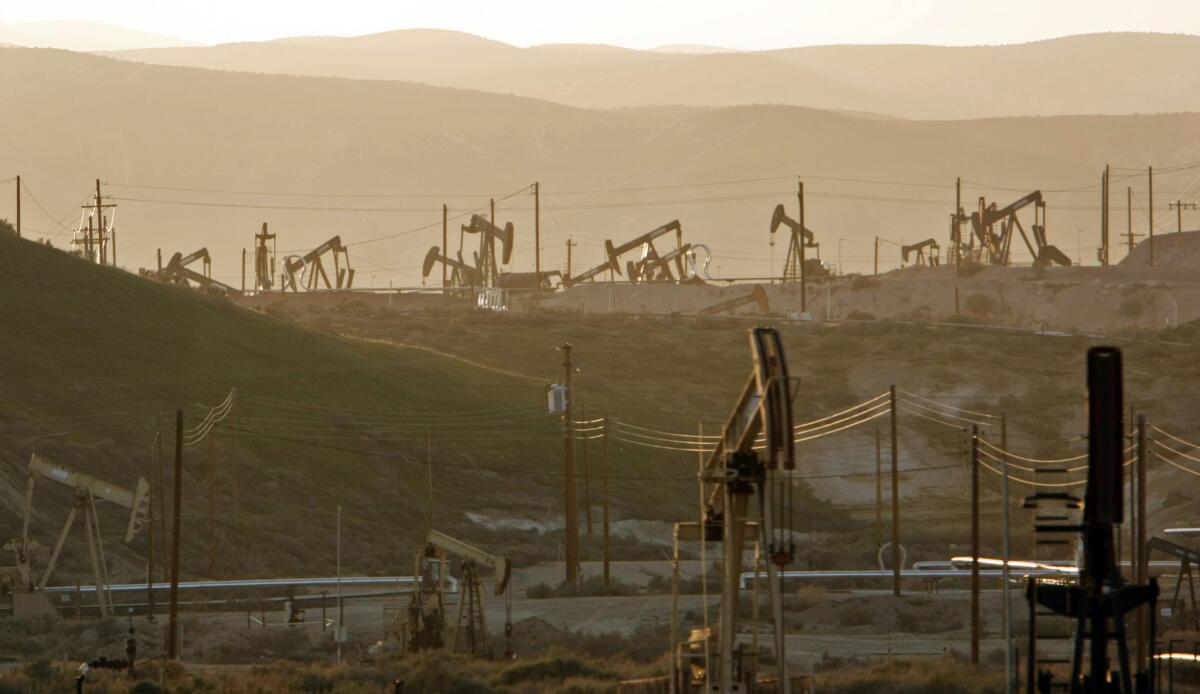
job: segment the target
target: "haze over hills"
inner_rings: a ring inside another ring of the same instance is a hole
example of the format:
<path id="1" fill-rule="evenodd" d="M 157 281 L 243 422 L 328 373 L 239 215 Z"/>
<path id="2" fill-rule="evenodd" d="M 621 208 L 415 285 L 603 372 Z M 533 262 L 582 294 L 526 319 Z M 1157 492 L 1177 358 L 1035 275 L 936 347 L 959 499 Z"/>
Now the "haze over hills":
<path id="1" fill-rule="evenodd" d="M 210 248 L 216 277 L 237 285 L 242 251 L 265 220 L 279 234 L 280 251 L 305 251 L 337 233 L 350 244 L 360 286 L 417 285 L 424 251 L 440 240 L 441 204 L 450 204 L 452 250 L 461 213 L 498 198 L 497 217 L 518 227 L 513 269 L 533 269 L 531 182 L 541 182 L 543 268 L 562 267 L 568 238 L 575 238 L 574 271 L 600 262 L 604 238 L 624 239 L 679 218 L 687 240 L 710 245 L 715 276 L 764 276 L 772 270 L 767 221 L 776 202 L 795 212 L 795 175 L 806 176 L 807 224 L 818 233 L 824 259 L 836 262 L 840 237 L 847 270 L 869 271 L 875 235 L 894 241 L 946 237 L 955 176 L 962 176 L 967 207 L 981 194 L 1005 203 L 1038 186 L 1047 191 L 1049 237 L 1075 259 L 1076 229 L 1084 229 L 1083 245 L 1095 245 L 1099 174 L 1106 160 L 1119 168 L 1115 184 L 1144 190 L 1139 172 L 1149 161 L 1160 167 L 1200 161 L 1200 115 L 1000 119 L 948 122 L 873 120 L 803 108 L 762 105 L 711 109 L 667 107 L 590 111 L 527 98 L 404 83 L 235 73 L 146 65 L 63 51 L 12 48 L 0 51 L 0 89 L 22 108 L 0 112 L 0 158 L 21 175 L 38 200 L 25 202 L 26 234 L 64 244 L 79 215 L 79 204 L 100 177 L 118 204 L 119 263 L 130 268 L 154 267 L 156 253 Z M 1185 169 L 1155 179 L 1160 202 L 1195 189 L 1197 171 Z M 884 245 L 880 268 L 898 265 L 898 249 Z M 0 193 L 0 217 L 13 217 L 11 193 Z M 81 117 L 79 103 L 104 105 Z M 1162 212 L 1160 227 L 1175 222 Z"/>
<path id="2" fill-rule="evenodd" d="M 81 51 L 110 51 L 167 47 L 198 46 L 195 42 L 175 37 L 155 34 L 104 23 L 67 21 L 0 23 L 0 44 L 17 46 L 57 48 Z"/>
<path id="3" fill-rule="evenodd" d="M 948 119 L 1038 115 L 1163 113 L 1200 110 L 1200 76 L 1180 67 L 1200 63 L 1200 37 L 1179 34 L 1123 33 L 1080 35 L 1031 43 L 997 46 L 845 45 L 804 47 L 760 52 L 734 52 L 683 46 L 643 51 L 606 46 L 551 45 L 522 48 L 458 32 L 435 30 L 403 30 L 351 38 L 292 39 L 201 47 L 123 51 L 118 57 L 142 62 L 232 70 L 373 79 L 391 79 L 536 97 L 575 106 L 608 108 L 653 105 L 725 106 L 758 103 L 786 104 L 833 110 L 873 112 L 914 119 Z"/>

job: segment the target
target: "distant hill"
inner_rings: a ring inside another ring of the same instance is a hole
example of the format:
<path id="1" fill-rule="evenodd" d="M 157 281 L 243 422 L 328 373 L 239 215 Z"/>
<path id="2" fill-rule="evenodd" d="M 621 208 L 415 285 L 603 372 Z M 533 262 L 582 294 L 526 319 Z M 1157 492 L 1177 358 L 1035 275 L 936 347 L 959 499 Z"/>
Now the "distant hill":
<path id="1" fill-rule="evenodd" d="M 94 22 L 53 21 L 49 22 L 0 22 L 0 43 L 17 46 L 57 48 L 79 51 L 111 51 L 168 47 L 199 46 L 196 42 L 175 37 L 149 33 L 114 25 Z"/>
<path id="2" fill-rule="evenodd" d="M 702 46 L 669 46 L 646 51 L 606 47 L 559 45 L 522 48 L 451 31 L 405 30 L 360 37 L 277 41 L 122 52 L 119 57 L 150 63 L 287 74 L 400 80 L 537 97 L 575 106 L 608 108 L 653 105 L 727 106 L 760 103 L 786 104 L 841 111 L 874 112 L 913 119 L 949 119 L 1038 115 L 1165 113 L 1200 110 L 1200 76 L 1178 66 L 1200 63 L 1200 36 L 1145 33 L 1092 34 L 1003 46 L 840 45 L 807 47 L 758 52 L 733 52 Z"/>
<path id="3" fill-rule="evenodd" d="M 101 177 L 118 204 L 119 262 L 131 268 L 154 266 L 155 253 L 209 247 L 216 277 L 236 285 L 241 282 L 241 253 L 265 220 L 279 233 L 279 249 L 306 250 L 338 233 L 350 246 L 359 286 L 419 285 L 421 261 L 431 244 L 441 245 L 441 204 L 451 207 L 450 246 L 457 249 L 457 215 L 497 198 L 497 219 L 513 221 L 518 231 L 512 267 L 525 270 L 533 267 L 533 202 L 528 185 L 541 182 L 543 267 L 563 268 L 568 237 L 574 238 L 573 271 L 599 263 L 605 238 L 626 239 L 678 218 L 687 239 L 713 248 L 713 275 L 762 277 L 771 272 L 768 223 L 773 205 L 784 202 L 795 215 L 795 174 L 806 175 L 807 224 L 817 232 L 823 259 L 836 262 L 840 243 L 847 270 L 870 271 L 876 235 L 894 243 L 934 237 L 945 243 L 956 175 L 964 178 L 963 203 L 970 209 L 980 194 L 1003 203 L 1037 187 L 1047 192 L 1049 239 L 1068 250 L 1095 243 L 1099 176 L 1105 162 L 1135 170 L 1113 180 L 1144 195 L 1144 177 L 1137 173 L 1149 161 L 1160 167 L 1200 161 L 1200 115 L 1022 118 L 937 122 L 869 119 L 797 107 L 761 105 L 721 108 L 580 109 L 522 97 L 404 83 L 237 73 L 146 65 L 54 50 L 0 50 L 0 90 L 21 108 L 0 110 L 0 132 L 21 134 L 0 139 L 1 178 L 20 172 L 45 212 L 26 199 L 25 233 L 63 244 L 79 217 L 78 203 Z M 1155 182 L 1160 197 L 1188 189 L 1196 172 L 1163 173 Z M 898 249 L 881 244 L 881 269 L 898 265 Z M 12 217 L 12 194 L 0 183 L 0 217 Z M 783 238 L 773 251 L 777 269 L 787 244 Z M 82 120 L 79 104 L 97 105 Z"/>

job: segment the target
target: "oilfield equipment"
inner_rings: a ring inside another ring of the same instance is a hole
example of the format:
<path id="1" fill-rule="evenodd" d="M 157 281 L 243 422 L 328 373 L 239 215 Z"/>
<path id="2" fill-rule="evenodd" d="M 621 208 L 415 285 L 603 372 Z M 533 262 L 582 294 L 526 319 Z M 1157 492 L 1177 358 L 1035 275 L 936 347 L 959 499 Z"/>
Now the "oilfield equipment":
<path id="1" fill-rule="evenodd" d="M 479 248 L 474 257 L 475 266 L 481 278 L 481 286 L 492 287 L 498 286 L 499 264 L 510 264 L 513 247 L 514 229 L 512 222 L 507 222 L 503 228 L 497 227 L 493 222 L 479 214 L 472 214 L 469 224 L 460 226 L 463 234 L 478 234 L 480 239 Z M 498 240 L 500 244 L 500 257 L 497 259 L 496 246 Z"/>
<path id="2" fill-rule="evenodd" d="M 208 291 L 229 296 L 241 296 L 240 290 L 211 278 L 211 259 L 206 246 L 186 255 L 179 252 L 174 253 L 164 268 L 161 261 L 161 249 L 158 253 L 158 270 L 154 274 L 143 269 L 141 274 L 155 277 L 161 281 L 182 286 L 197 286 Z M 199 261 L 201 270 L 197 271 L 191 267 Z"/>
<path id="3" fill-rule="evenodd" d="M 426 535 L 426 543 L 416 557 L 415 575 L 419 577 L 419 587 L 412 592 L 408 609 L 403 612 L 404 620 L 395 624 L 399 639 L 406 651 L 411 653 L 448 648 L 452 651 L 490 658 L 492 653 L 486 621 L 480 568 L 492 569 L 494 573 L 494 595 L 506 597 L 506 619 L 504 631 L 506 640 L 512 636 L 511 595 L 507 592 L 512 568 L 506 558 L 493 555 L 431 528 Z M 449 576 L 447 555 L 460 557 L 460 573 L 455 586 L 459 595 L 457 615 L 447 631 L 445 596 L 451 592 L 447 588 L 453 579 Z"/>
<path id="4" fill-rule="evenodd" d="M 756 284 L 749 294 L 724 301 L 702 308 L 696 314 L 701 315 L 712 315 L 725 314 L 732 315 L 739 309 L 745 306 L 756 305 L 758 315 L 767 315 L 770 310 L 769 299 L 765 289 L 760 285 Z"/>
<path id="5" fill-rule="evenodd" d="M 637 261 L 628 263 L 627 270 L 630 281 L 641 281 L 642 276 L 649 280 L 658 277 L 674 279 L 670 272 L 670 262 L 675 261 L 678 265 L 678 270 L 681 276 L 683 272 L 683 257 L 686 249 L 682 239 L 682 228 L 679 220 L 672 220 L 666 224 L 617 246 L 610 240 L 605 240 L 605 250 L 608 261 L 607 267 L 613 268 L 617 275 L 621 274 L 620 261 L 621 256 L 640 248 L 642 253 Z M 676 248 L 664 255 L 655 246 L 655 240 L 671 232 L 675 233 Z"/>
<path id="6" fill-rule="evenodd" d="M 803 274 L 827 274 L 819 259 L 819 243 L 816 242 L 814 233 L 804 225 L 788 216 L 784 206 L 780 204 L 774 208 L 771 220 L 770 231 L 772 238 L 781 226 L 786 226 L 791 232 L 788 250 L 781 278 L 783 283 L 799 282 Z M 806 248 L 818 249 L 818 258 L 814 259 L 806 258 L 804 252 Z"/>
<path id="7" fill-rule="evenodd" d="M 443 254 L 438 246 L 433 246 L 427 253 L 424 259 L 422 267 L 422 278 L 427 278 L 437 263 L 441 263 L 451 270 L 447 281 L 450 288 L 470 288 L 482 285 L 482 276 L 478 269 L 465 262 L 460 249 L 457 259 L 449 257 Z"/>
<path id="8" fill-rule="evenodd" d="M 924 266 L 935 267 L 940 265 L 940 246 L 934 238 L 930 238 L 914 244 L 904 245 L 901 248 L 902 263 L 908 263 L 911 255 L 915 253 L 916 257 L 915 264 L 919 266 Z"/>
<path id="9" fill-rule="evenodd" d="M 1179 611 L 1184 614 L 1184 619 L 1178 621 L 1185 623 L 1192 630 L 1200 631 L 1200 612 L 1197 601 L 1194 578 L 1192 568 L 1200 568 L 1200 553 L 1192 549 L 1158 537 L 1151 537 L 1147 543 L 1148 551 L 1157 551 L 1174 557 L 1179 560 L 1178 571 L 1173 595 L 1169 603 L 1175 608 L 1181 604 L 1179 597 L 1185 578 L 1188 584 L 1190 599 L 1187 609 Z M 1177 617 L 1173 609 L 1171 617 Z"/>
<path id="10" fill-rule="evenodd" d="M 261 231 L 255 235 L 255 247 L 254 264 L 255 272 L 254 291 L 269 291 L 273 289 L 275 281 L 277 251 L 276 246 L 276 234 L 268 232 L 268 222 L 263 222 Z"/>
<path id="11" fill-rule="evenodd" d="M 1154 647 L 1145 658 L 1140 652 L 1131 665 L 1125 620 L 1128 613 L 1139 611 L 1137 635 L 1154 634 L 1159 588 L 1154 578 L 1141 585 L 1123 580 L 1116 558 L 1115 526 L 1123 522 L 1123 464 L 1125 444 L 1121 351 L 1110 347 L 1094 347 L 1088 351 L 1087 371 L 1088 391 L 1088 465 L 1082 524 L 1040 524 L 1035 528 L 1040 533 L 1079 534 L 1082 544 L 1082 559 L 1078 583 L 1030 578 L 1027 584 L 1030 626 L 1027 675 L 1028 692 L 1049 692 L 1055 686 L 1053 670 L 1039 667 L 1036 625 L 1040 606 L 1074 621 L 1074 643 L 1066 685 L 1073 694 L 1131 694 L 1154 691 Z M 1148 614 L 1148 628 L 1144 632 L 1141 616 Z M 1115 647 L 1116 667 L 1112 667 L 1111 645 Z M 1088 666 L 1084 671 L 1085 647 Z"/>
<path id="12" fill-rule="evenodd" d="M 988 203 L 983 196 L 978 199 L 978 209 L 967 215 L 961 207 L 951 217 L 951 242 L 960 256 L 981 263 L 1006 266 L 1010 264 L 1012 243 L 1015 232 L 1019 233 L 1035 264 L 1071 266 L 1071 260 L 1059 249 L 1047 242 L 1045 215 L 1046 206 L 1041 191 L 1034 191 L 1001 208 L 994 202 Z M 1028 234 L 1017 213 L 1031 205 L 1034 209 L 1034 218 Z M 962 236 L 963 227 L 970 224 L 971 233 L 964 243 Z"/>
<path id="13" fill-rule="evenodd" d="M 126 544 L 130 543 L 149 519 L 150 489 L 146 478 L 139 478 L 133 491 L 52 462 L 35 452 L 28 466 L 21 537 L 9 541 L 4 546 L 16 555 L 20 586 L 13 586 L 13 617 L 28 617 L 58 614 L 45 591 L 54 572 L 62 549 L 78 515 L 82 512 L 87 532 L 87 545 L 95 583 L 98 608 L 102 617 L 111 615 L 111 599 L 108 593 L 108 570 L 96 508 L 97 500 L 109 502 L 130 511 L 123 539 Z M 36 482 L 40 477 L 66 486 L 74 492 L 73 504 L 56 542 L 41 578 L 35 582 L 29 555 L 38 545 L 30 536 L 30 526 L 33 514 L 34 492 Z"/>
<path id="14" fill-rule="evenodd" d="M 757 542 L 766 549 L 774 654 L 782 693 L 789 693 L 782 607 L 782 587 L 779 572 L 794 559 L 795 550 L 790 519 L 792 511 L 792 481 L 789 474 L 795 467 L 794 436 L 791 407 L 795 381 L 790 377 L 779 334 L 772 328 L 755 328 L 748 331 L 753 364 L 751 374 L 701 473 L 703 507 L 700 521 L 694 524 L 694 539 L 722 543 L 721 595 L 715 659 L 708 656 L 710 632 L 688 640 L 704 644 L 703 664 L 694 659 L 686 671 L 678 657 L 674 660 L 672 691 L 692 691 L 696 684 L 704 691 L 724 694 L 755 691 L 759 653 L 737 641 L 743 556 L 749 536 L 757 534 Z M 749 516 L 750 497 L 757 497 L 759 510 L 757 517 Z M 679 644 L 672 644 L 677 657 L 681 651 Z"/>
<path id="15" fill-rule="evenodd" d="M 80 220 L 73 234 L 71 242 L 73 253 L 91 262 L 101 265 L 116 265 L 115 203 L 105 203 L 101 192 L 100 181 L 96 179 L 94 200 L 81 206 L 82 210 Z"/>
<path id="16" fill-rule="evenodd" d="M 334 236 L 303 256 L 289 256 L 284 259 L 281 290 L 286 291 L 290 288 L 294 292 L 298 292 L 301 287 L 306 291 L 313 291 L 324 290 L 340 290 L 352 288 L 355 272 L 350 263 L 348 248 L 343 244 L 339 236 Z M 333 267 L 333 281 L 331 281 L 323 260 L 327 255 Z"/>

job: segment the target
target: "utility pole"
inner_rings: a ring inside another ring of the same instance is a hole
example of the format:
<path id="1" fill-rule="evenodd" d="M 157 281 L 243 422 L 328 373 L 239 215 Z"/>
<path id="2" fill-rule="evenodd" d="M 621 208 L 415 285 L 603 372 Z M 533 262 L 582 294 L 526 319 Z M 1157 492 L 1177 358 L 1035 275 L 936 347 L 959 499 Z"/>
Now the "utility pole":
<path id="1" fill-rule="evenodd" d="M 972 425 L 971 434 L 971 541 L 972 555 L 970 608 L 971 612 L 970 623 L 970 656 L 972 665 L 978 667 L 980 660 L 980 573 L 979 567 L 980 553 L 979 520 L 979 436 L 978 425 Z"/>
<path id="2" fill-rule="evenodd" d="M 570 236 L 566 242 L 567 257 L 566 274 L 567 277 L 571 277 L 572 259 L 572 248 L 578 245 Z"/>
<path id="3" fill-rule="evenodd" d="M 1137 450 L 1136 469 L 1135 473 L 1137 486 L 1135 524 L 1137 533 L 1136 546 L 1137 567 L 1135 573 L 1135 582 L 1144 585 L 1148 582 L 1149 561 L 1146 538 L 1147 505 L 1146 482 L 1147 461 L 1146 438 L 1146 417 L 1139 414 L 1137 418 L 1137 429 L 1136 436 Z M 1137 647 L 1137 661 L 1140 667 L 1148 659 L 1148 640 L 1154 636 L 1148 634 L 1147 607 L 1142 605 L 1136 613 Z"/>
<path id="4" fill-rule="evenodd" d="M 178 659 L 178 594 L 181 533 L 182 466 L 183 434 L 183 414 L 181 409 L 177 409 L 176 415 L 175 458 L 173 488 L 172 525 L 173 523 L 170 587 L 167 647 L 167 659 L 172 660 Z"/>
<path id="5" fill-rule="evenodd" d="M 581 417 L 584 423 L 585 434 L 582 438 L 584 493 L 585 527 L 586 534 L 589 538 L 593 536 L 593 527 L 590 500 L 590 476 L 589 453 L 589 440 L 591 437 L 591 425 L 587 422 L 586 409 L 581 400 Z"/>
<path id="6" fill-rule="evenodd" d="M 154 532 L 154 514 L 156 510 L 157 493 L 152 490 L 148 497 L 148 505 L 146 572 L 148 615 L 150 621 L 154 620 L 155 607 L 153 589 L 154 563 L 154 545 L 155 541 Z M 156 436 L 155 443 L 158 444 L 161 431 Z M 147 477 L 152 479 L 152 474 Z"/>
<path id="7" fill-rule="evenodd" d="M 1134 248 L 1134 234 L 1132 230 L 1132 188 L 1127 186 L 1127 253 L 1132 253 Z"/>
<path id="8" fill-rule="evenodd" d="M 1149 265 L 1154 267 L 1154 199 L 1153 176 L 1153 166 L 1148 166 L 1148 214 L 1149 220 L 1148 233 L 1149 255 Z"/>
<path id="9" fill-rule="evenodd" d="M 1107 267 L 1109 264 L 1109 166 L 1106 164 L 1102 178 L 1102 194 L 1100 255 L 1101 265 Z"/>
<path id="10" fill-rule="evenodd" d="M 563 353 L 565 400 L 563 420 L 564 431 L 565 525 L 565 557 L 566 563 L 565 582 L 573 587 L 578 586 L 578 514 L 576 496 L 576 488 L 573 413 L 572 401 L 573 397 L 571 385 L 573 367 L 572 356 L 572 347 L 569 342 L 560 346 Z"/>
<path id="11" fill-rule="evenodd" d="M 878 268 L 879 246 L 879 238 L 880 237 L 876 236 L 874 242 L 874 268 L 873 273 L 876 277 L 878 274 Z"/>
<path id="12" fill-rule="evenodd" d="M 163 432 L 161 414 L 156 416 L 157 427 L 156 450 L 158 467 L 157 482 L 158 489 L 157 494 L 160 501 L 158 508 L 160 555 L 160 569 L 162 573 L 162 581 L 170 581 L 169 562 L 169 549 L 167 544 L 170 539 L 167 530 L 167 494 L 165 486 L 165 469 Z"/>
<path id="13" fill-rule="evenodd" d="M 1184 202 L 1178 199 L 1177 200 L 1169 203 L 1169 209 L 1174 209 L 1177 213 L 1177 233 L 1182 233 L 1182 212 L 1184 209 L 1193 210 L 1197 210 L 1197 203 L 1193 202 Z"/>
<path id="14" fill-rule="evenodd" d="M 804 234 L 805 226 L 804 188 L 803 181 L 798 181 L 799 224 L 801 229 L 799 246 L 800 260 L 800 278 L 801 290 L 800 294 L 801 304 L 801 314 L 807 313 L 806 287 L 806 255 Z"/>
<path id="15" fill-rule="evenodd" d="M 16 230 L 18 239 L 22 237 L 21 204 L 21 196 L 22 180 L 19 174 L 16 177 Z"/>
<path id="16" fill-rule="evenodd" d="M 960 222 L 962 214 L 961 197 L 961 177 L 956 177 L 956 199 L 952 225 L 954 237 L 954 243 L 956 274 L 961 262 L 961 235 L 962 231 Z"/>
<path id="17" fill-rule="evenodd" d="M 608 452 L 609 448 L 609 423 L 607 416 L 602 419 L 603 427 L 603 476 L 601 480 L 602 504 L 602 543 L 603 565 L 603 582 L 607 588 L 610 583 L 610 520 L 607 481 L 610 473 Z"/>
<path id="18" fill-rule="evenodd" d="M 241 277 L 241 290 L 243 294 L 245 293 L 246 279 L 246 259 L 247 255 L 245 247 L 242 250 Z"/>
<path id="19" fill-rule="evenodd" d="M 450 257 L 448 246 L 448 206 L 443 203 L 442 210 L 442 252 L 446 257 Z M 442 281 L 443 295 L 448 293 L 447 267 L 446 263 L 442 262 Z"/>
<path id="20" fill-rule="evenodd" d="M 539 288 L 541 284 L 540 245 L 540 183 L 535 181 L 533 185 L 533 189 L 535 206 L 535 214 L 534 218 L 535 224 L 535 274 Z"/>
<path id="21" fill-rule="evenodd" d="M 336 533 L 335 550 L 337 601 L 337 628 L 335 634 L 337 646 L 336 663 L 340 667 L 342 655 L 342 644 L 344 632 L 343 603 L 341 576 L 341 524 L 342 506 L 338 504 L 336 510 Z"/>
<path id="22" fill-rule="evenodd" d="M 1002 572 L 1003 587 L 1002 602 L 1004 613 L 1004 628 L 1006 663 L 1006 693 L 1016 694 L 1016 680 L 1014 672 L 1015 659 L 1012 629 L 1013 618 L 1012 609 L 1010 572 L 1011 552 L 1010 507 L 1008 465 L 1008 459 L 1005 455 L 1002 467 L 1002 523 L 1003 527 L 1002 550 L 1003 567 Z M 1007 451 L 1007 418 L 1005 413 L 1001 413 L 1001 447 Z"/>
<path id="23" fill-rule="evenodd" d="M 893 569 L 893 591 L 895 596 L 901 596 L 901 572 L 899 487 L 897 411 L 896 389 L 893 384 L 889 390 L 890 415 L 891 455 L 891 488 L 892 518 L 891 549 Z"/>

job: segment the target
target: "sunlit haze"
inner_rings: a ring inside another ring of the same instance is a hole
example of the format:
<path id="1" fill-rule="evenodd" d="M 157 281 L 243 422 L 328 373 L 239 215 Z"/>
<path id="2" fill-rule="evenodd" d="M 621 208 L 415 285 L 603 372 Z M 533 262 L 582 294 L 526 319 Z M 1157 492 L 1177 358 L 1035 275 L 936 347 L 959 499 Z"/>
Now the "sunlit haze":
<path id="1" fill-rule="evenodd" d="M 122 0 L 100 3 L 83 0 L 44 0 L 32 3 L 5 2 L 0 9 L 0 22 L 85 21 L 108 23 L 208 44 L 307 35 L 359 35 L 405 28 L 449 28 L 519 45 L 554 43 L 599 43 L 646 49 L 666 44 L 698 44 L 747 50 L 836 43 L 925 43 L 951 45 L 1014 43 L 1079 33 L 1132 31 L 1200 33 L 1200 6 L 1190 0 L 1146 0 L 1141 3 L 1115 0 L 1013 0 L 992 4 L 977 0 L 859 0 L 807 2 L 696 0 L 611 0 L 601 3 L 562 0 L 391 2 L 368 0 L 275 2 L 223 0 Z"/>

